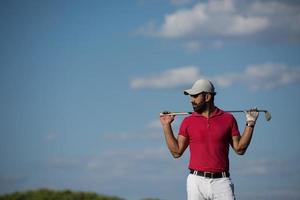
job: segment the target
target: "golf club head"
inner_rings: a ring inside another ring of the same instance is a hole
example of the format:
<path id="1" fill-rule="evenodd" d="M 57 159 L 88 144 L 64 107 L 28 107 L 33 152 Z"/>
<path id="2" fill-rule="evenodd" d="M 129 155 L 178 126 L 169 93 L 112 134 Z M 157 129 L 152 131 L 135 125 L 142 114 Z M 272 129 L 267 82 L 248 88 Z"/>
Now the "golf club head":
<path id="1" fill-rule="evenodd" d="M 270 112 L 266 110 L 262 110 L 254 109 L 258 112 L 264 112 L 265 113 L 265 117 L 266 121 L 270 121 L 272 117 L 271 116 Z M 251 111 L 251 110 L 250 109 L 250 111 Z"/>
<path id="2" fill-rule="evenodd" d="M 272 117 L 271 116 L 270 112 L 266 111 L 265 112 L 265 117 L 266 121 L 270 121 Z"/>

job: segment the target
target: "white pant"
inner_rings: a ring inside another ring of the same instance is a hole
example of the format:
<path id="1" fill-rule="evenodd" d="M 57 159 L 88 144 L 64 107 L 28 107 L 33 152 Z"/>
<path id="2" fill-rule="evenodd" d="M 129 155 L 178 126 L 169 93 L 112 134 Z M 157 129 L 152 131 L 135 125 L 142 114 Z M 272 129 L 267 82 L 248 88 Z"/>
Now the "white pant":
<path id="1" fill-rule="evenodd" d="M 214 179 L 206 178 L 192 174 L 189 174 L 189 175 L 187 179 L 187 199 L 190 200 L 235 200 L 234 191 L 234 186 L 230 178 L 222 178 Z"/>

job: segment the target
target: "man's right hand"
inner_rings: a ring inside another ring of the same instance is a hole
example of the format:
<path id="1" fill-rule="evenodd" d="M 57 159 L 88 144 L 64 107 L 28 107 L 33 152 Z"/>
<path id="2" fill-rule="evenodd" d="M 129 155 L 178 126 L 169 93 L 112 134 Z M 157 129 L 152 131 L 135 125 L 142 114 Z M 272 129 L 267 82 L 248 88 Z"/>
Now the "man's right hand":
<path id="1" fill-rule="evenodd" d="M 160 115 L 160 121 L 162 125 L 162 126 L 169 125 L 174 121 L 175 117 L 176 116 L 172 115 L 171 115 L 164 114 Z"/>

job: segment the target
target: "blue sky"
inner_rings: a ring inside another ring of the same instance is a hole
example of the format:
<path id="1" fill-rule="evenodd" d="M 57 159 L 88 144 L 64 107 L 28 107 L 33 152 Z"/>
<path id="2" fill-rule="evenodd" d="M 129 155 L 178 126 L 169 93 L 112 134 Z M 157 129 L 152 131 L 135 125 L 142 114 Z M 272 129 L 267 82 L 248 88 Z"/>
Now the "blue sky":
<path id="1" fill-rule="evenodd" d="M 164 110 L 179 111 L 191 111 L 189 100 L 181 91 L 190 87 L 195 80 L 202 77 L 212 79 L 217 90 L 216 103 L 218 107 L 227 110 L 256 107 L 269 110 L 273 119 L 267 123 L 262 112 L 259 118 L 251 144 L 245 156 L 238 156 L 230 152 L 232 177 L 238 199 L 283 199 L 291 200 L 300 198 L 299 169 L 299 130 L 300 95 L 299 91 L 300 81 L 300 5 L 298 1 L 261 0 L 257 1 L 233 0 L 211 1 L 173 0 L 91 1 L 33 1 L 1 0 L 0 5 L 0 91 L 1 95 L 0 102 L 0 194 L 44 187 L 55 189 L 70 189 L 116 195 L 129 199 L 140 199 L 146 197 L 155 197 L 167 200 L 185 200 L 185 186 L 189 153 L 179 160 L 174 160 L 167 150 L 159 122 L 159 112 Z M 242 114 L 235 114 L 240 130 L 244 128 L 245 118 Z M 176 133 L 183 117 L 177 117 L 173 127 Z"/>

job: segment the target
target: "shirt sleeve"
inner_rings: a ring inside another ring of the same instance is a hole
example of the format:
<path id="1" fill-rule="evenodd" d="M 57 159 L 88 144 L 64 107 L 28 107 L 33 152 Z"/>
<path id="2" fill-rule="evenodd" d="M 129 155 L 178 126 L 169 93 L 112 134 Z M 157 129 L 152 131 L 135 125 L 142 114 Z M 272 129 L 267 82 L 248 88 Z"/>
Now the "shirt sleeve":
<path id="1" fill-rule="evenodd" d="M 232 118 L 232 127 L 231 132 L 232 136 L 240 136 L 240 132 L 239 131 L 237 122 L 235 118 L 233 116 Z"/>
<path id="2" fill-rule="evenodd" d="M 188 120 L 184 119 L 181 124 L 179 130 L 179 134 L 177 135 L 181 135 L 185 137 L 188 137 L 187 122 L 187 121 Z"/>

